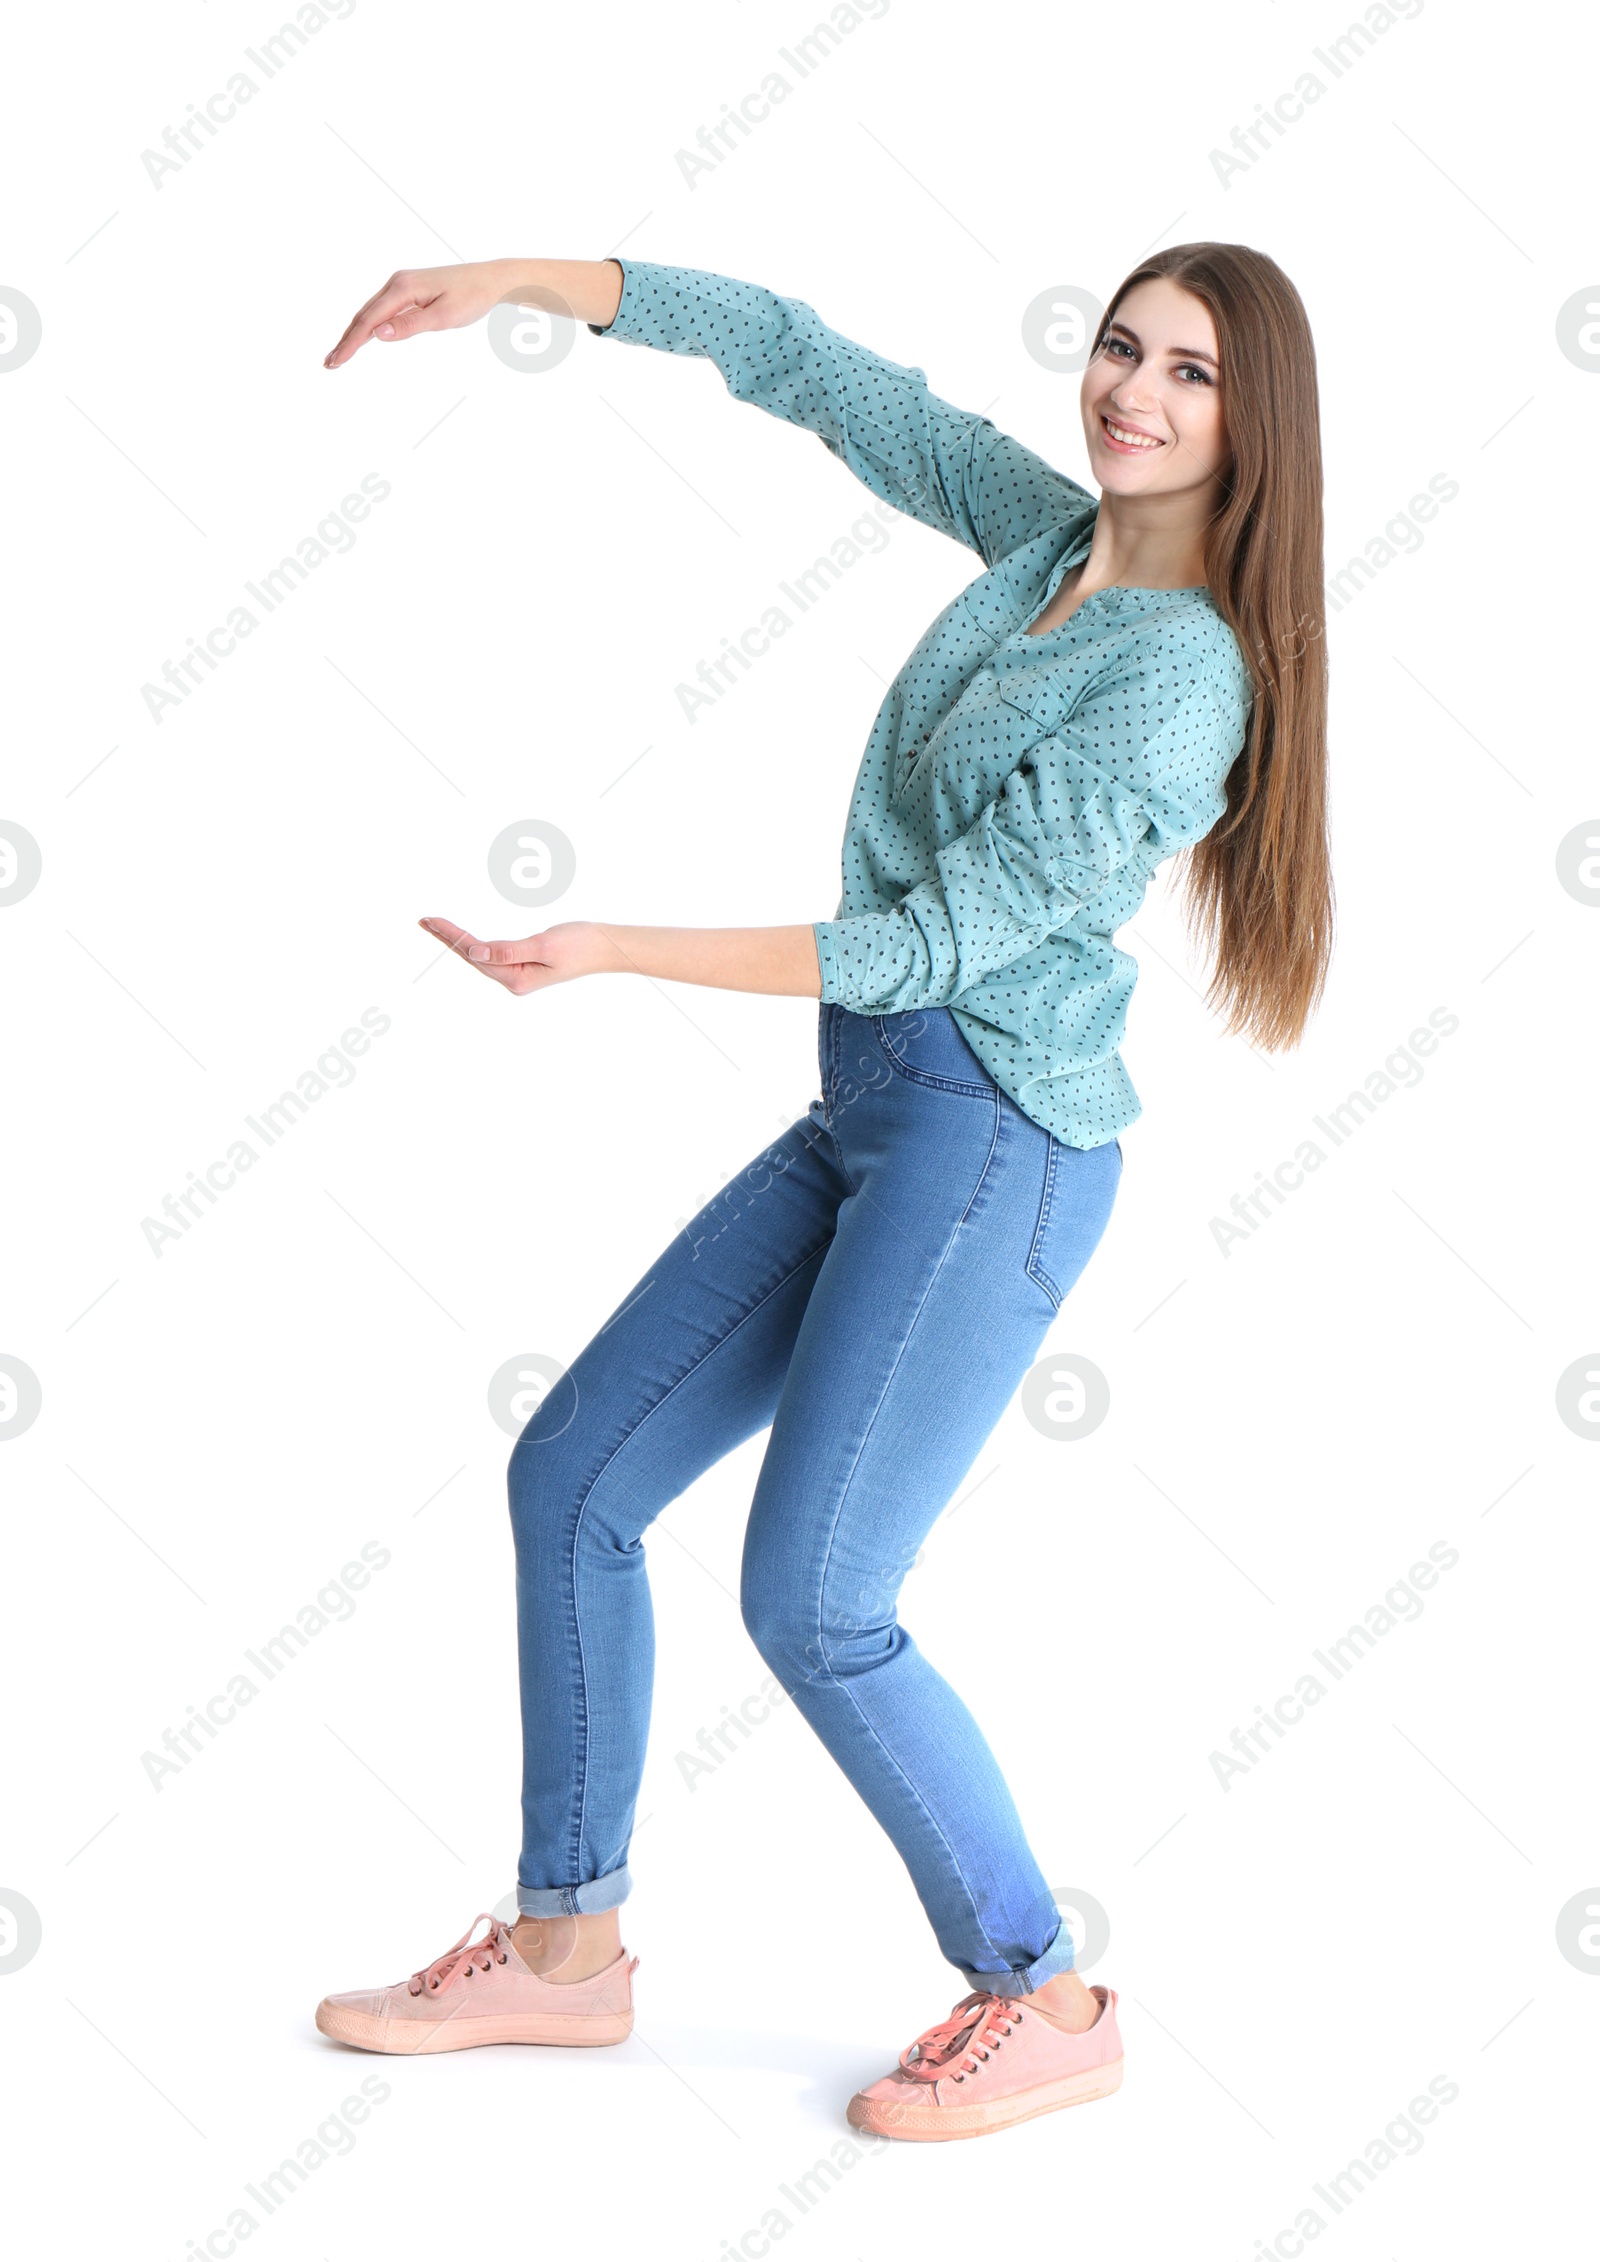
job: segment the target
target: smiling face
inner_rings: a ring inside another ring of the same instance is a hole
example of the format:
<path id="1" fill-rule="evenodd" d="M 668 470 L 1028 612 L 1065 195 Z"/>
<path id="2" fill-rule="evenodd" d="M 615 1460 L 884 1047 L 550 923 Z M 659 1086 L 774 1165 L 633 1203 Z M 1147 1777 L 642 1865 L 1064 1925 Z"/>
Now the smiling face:
<path id="1" fill-rule="evenodd" d="M 1218 343 L 1212 315 L 1202 301 L 1164 276 L 1144 279 L 1125 295 L 1109 325 L 1107 336 L 1084 370 L 1081 405 L 1092 473 L 1102 490 L 1120 496 L 1176 493 L 1204 486 L 1229 468 L 1229 449 L 1222 406 Z"/>

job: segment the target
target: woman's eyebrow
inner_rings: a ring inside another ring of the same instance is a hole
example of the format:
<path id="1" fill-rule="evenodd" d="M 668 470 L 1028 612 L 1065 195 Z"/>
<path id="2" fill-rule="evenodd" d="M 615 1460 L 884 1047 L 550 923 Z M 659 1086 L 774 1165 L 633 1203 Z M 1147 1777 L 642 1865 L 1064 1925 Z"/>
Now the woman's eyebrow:
<path id="1" fill-rule="evenodd" d="M 1174 347 L 1168 350 L 1180 358 L 1204 362 L 1213 367 L 1218 366 L 1213 356 L 1198 349 Z M 1137 335 L 1129 326 L 1117 319 L 1108 326 L 1111 331 L 1120 331 L 1142 352 L 1142 344 Z"/>

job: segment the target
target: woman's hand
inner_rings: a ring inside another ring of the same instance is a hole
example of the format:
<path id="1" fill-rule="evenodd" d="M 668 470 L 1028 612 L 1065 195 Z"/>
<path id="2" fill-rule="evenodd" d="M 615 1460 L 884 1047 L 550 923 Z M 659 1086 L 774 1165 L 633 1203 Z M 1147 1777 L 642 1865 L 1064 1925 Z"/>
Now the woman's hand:
<path id="1" fill-rule="evenodd" d="M 424 917 L 418 924 L 486 975 L 517 996 L 591 973 L 635 972 L 654 978 L 760 993 L 820 998 L 821 982 L 815 935 L 810 925 L 744 929 L 678 929 L 604 925 L 588 921 L 566 922 L 519 941 L 485 942 L 441 917 Z"/>
<path id="2" fill-rule="evenodd" d="M 624 281 L 618 262 L 508 259 L 397 273 L 356 313 L 336 347 L 325 358 L 325 368 L 342 367 L 369 338 L 388 342 L 472 324 L 502 303 L 530 304 L 573 319 L 609 325 L 616 312 Z"/>
<path id="3" fill-rule="evenodd" d="M 443 918 L 425 916 L 418 924 L 491 979 L 518 996 L 590 973 L 622 970 L 626 962 L 606 944 L 600 929 L 589 922 L 566 922 L 520 941 L 483 941 Z"/>

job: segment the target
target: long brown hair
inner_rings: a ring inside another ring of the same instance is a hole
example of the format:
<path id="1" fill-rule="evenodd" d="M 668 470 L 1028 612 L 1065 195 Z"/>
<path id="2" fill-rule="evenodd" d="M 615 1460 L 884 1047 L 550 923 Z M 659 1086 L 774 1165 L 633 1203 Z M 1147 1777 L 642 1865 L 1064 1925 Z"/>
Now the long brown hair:
<path id="1" fill-rule="evenodd" d="M 1197 242 L 1167 248 L 1144 260 L 1122 281 L 1105 313 L 1107 324 L 1130 289 L 1145 279 L 1166 277 L 1205 303 L 1217 330 L 1224 421 L 1232 453 L 1226 497 L 1206 536 L 1205 569 L 1211 599 L 1236 636 L 1254 687 L 1244 749 L 1228 775 L 1226 811 L 1211 832 L 1183 852 L 1183 904 L 1191 938 L 1217 958 L 1206 1001 L 1224 1013 L 1227 1028 L 1269 1051 L 1297 1044 L 1324 987 L 1331 955 L 1334 901 L 1327 827 L 1327 668 L 1323 579 L 1323 482 L 1315 353 L 1306 309 L 1292 282 L 1270 257 L 1241 243 Z"/>

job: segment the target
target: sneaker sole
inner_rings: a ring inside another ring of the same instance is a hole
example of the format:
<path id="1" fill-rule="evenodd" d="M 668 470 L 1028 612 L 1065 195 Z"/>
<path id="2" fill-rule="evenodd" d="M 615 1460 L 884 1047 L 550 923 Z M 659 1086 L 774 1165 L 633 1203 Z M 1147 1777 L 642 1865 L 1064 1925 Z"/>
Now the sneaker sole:
<path id="1" fill-rule="evenodd" d="M 1123 2058 L 977 2107 L 925 2107 L 908 2109 L 892 2100 L 866 2099 L 858 2093 L 847 2109 L 848 2124 L 869 2133 L 907 2141 L 944 2141 L 979 2136 L 1056 2110 L 1108 2096 L 1120 2088 L 1123 2077 Z"/>
<path id="2" fill-rule="evenodd" d="M 364 2050 L 386 2054 L 433 2054 L 504 2043 L 589 2047 L 625 2041 L 633 2027 L 633 2011 L 564 2015 L 500 2014 L 431 2021 L 386 2019 L 321 2003 L 314 2016 L 317 2029 L 333 2040 Z"/>

